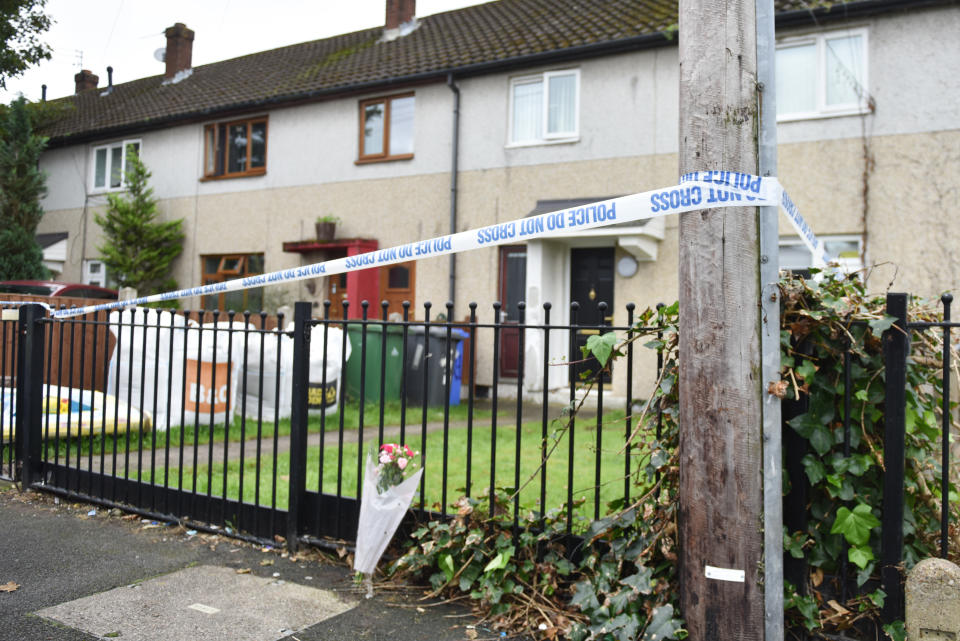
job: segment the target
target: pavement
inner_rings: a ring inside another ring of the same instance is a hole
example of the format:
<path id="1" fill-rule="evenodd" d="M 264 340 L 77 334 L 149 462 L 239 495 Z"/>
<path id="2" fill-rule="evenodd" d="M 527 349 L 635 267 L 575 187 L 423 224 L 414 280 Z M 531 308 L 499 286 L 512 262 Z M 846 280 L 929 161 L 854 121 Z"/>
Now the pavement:
<path id="1" fill-rule="evenodd" d="M 422 600 L 423 588 L 377 580 L 373 598 L 367 599 L 344 560 L 314 549 L 302 550 L 295 559 L 280 549 L 255 546 L 217 535 L 208 535 L 86 504 L 75 503 L 38 492 L 23 492 L 0 480 L 0 641 L 94 641 L 102 639 L 220 641 L 439 641 L 499 639 L 501 635 L 480 625 L 462 604 Z"/>

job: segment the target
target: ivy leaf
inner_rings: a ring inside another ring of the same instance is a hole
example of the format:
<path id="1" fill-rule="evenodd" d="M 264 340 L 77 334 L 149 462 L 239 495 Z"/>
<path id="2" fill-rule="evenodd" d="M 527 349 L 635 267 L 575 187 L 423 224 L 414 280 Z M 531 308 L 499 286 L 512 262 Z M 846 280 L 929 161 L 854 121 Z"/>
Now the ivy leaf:
<path id="1" fill-rule="evenodd" d="M 574 606 L 578 606 L 582 611 L 597 609 L 600 605 L 593 587 L 589 581 L 581 581 L 576 584 L 574 595 L 571 599 L 570 604 Z"/>
<path id="2" fill-rule="evenodd" d="M 839 507 L 836 518 L 830 532 L 832 534 L 841 533 L 849 544 L 856 547 L 865 545 L 869 539 L 870 531 L 874 528 L 880 526 L 880 522 L 872 513 L 869 505 L 860 502 L 852 511 L 845 507 Z"/>
<path id="3" fill-rule="evenodd" d="M 459 587 L 462 592 L 468 592 L 475 581 L 481 574 L 479 568 L 471 563 L 461 575 L 459 582 Z"/>
<path id="4" fill-rule="evenodd" d="M 808 454 L 803 457 L 802 462 L 804 466 L 806 474 L 809 480 L 811 485 L 817 485 L 824 477 L 826 472 L 823 463 L 816 457 L 811 454 Z"/>
<path id="5" fill-rule="evenodd" d="M 898 620 L 888 624 L 884 625 L 883 629 L 890 639 L 894 641 L 905 641 L 906 635 L 905 625 L 903 621 Z"/>
<path id="6" fill-rule="evenodd" d="M 446 576 L 448 582 L 452 580 L 455 574 L 454 562 L 452 556 L 449 554 L 444 554 L 439 556 L 438 564 L 440 569 Z"/>
<path id="7" fill-rule="evenodd" d="M 601 335 L 593 335 L 589 337 L 586 343 L 585 349 L 595 357 L 600 362 L 601 366 L 605 366 L 613 353 L 617 340 L 615 332 L 608 332 Z"/>
<path id="8" fill-rule="evenodd" d="M 651 568 L 641 567 L 636 573 L 620 581 L 624 585 L 631 587 L 634 590 L 642 594 L 647 595 L 651 593 L 652 573 Z"/>
<path id="9" fill-rule="evenodd" d="M 886 315 L 882 318 L 869 321 L 868 324 L 875 335 L 879 335 L 891 327 L 896 322 L 896 317 Z"/>
<path id="10" fill-rule="evenodd" d="M 614 638 L 621 639 L 631 639 L 635 638 L 640 625 L 636 615 L 624 614 L 620 615 L 608 621 L 605 626 L 607 632 L 613 634 Z"/>
<path id="11" fill-rule="evenodd" d="M 510 546 L 498 553 L 485 567 L 483 571 L 485 573 L 505 568 L 507 565 L 514 552 L 513 546 Z"/>
<path id="12" fill-rule="evenodd" d="M 659 641 L 665 639 L 677 639 L 676 633 L 681 629 L 682 625 L 681 621 L 675 618 L 672 605 L 667 604 L 653 610 L 652 614 L 641 641 Z"/>
<path id="13" fill-rule="evenodd" d="M 849 561 L 855 564 L 861 569 L 865 568 L 870 561 L 874 559 L 873 551 L 868 546 L 864 545 L 862 546 L 850 547 L 848 550 L 848 557 Z"/>
<path id="14" fill-rule="evenodd" d="M 811 444 L 820 456 L 824 455 L 833 445 L 833 438 L 829 430 L 825 427 L 821 425 L 818 425 L 813 428 L 809 438 Z"/>

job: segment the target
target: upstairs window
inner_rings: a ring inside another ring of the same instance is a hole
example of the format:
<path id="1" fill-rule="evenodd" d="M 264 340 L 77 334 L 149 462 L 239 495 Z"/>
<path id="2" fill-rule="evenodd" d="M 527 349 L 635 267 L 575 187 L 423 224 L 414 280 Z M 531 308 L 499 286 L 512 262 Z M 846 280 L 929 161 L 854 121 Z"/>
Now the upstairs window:
<path id="1" fill-rule="evenodd" d="M 867 72 L 867 32 L 863 29 L 815 35 L 782 41 L 778 45 L 776 55 L 776 94 L 778 120 L 786 120 L 862 113 L 868 109 Z"/>
<path id="2" fill-rule="evenodd" d="M 204 131 L 205 147 L 204 178 L 225 178 L 258 175 L 264 175 L 266 167 L 267 117 L 207 125 Z"/>
<path id="3" fill-rule="evenodd" d="M 522 145 L 575 140 L 578 136 L 579 102 L 579 70 L 564 70 L 512 79 L 510 87 L 510 126 L 509 143 L 515 145 Z"/>
<path id="4" fill-rule="evenodd" d="M 410 159 L 414 154 L 415 97 L 411 94 L 360 101 L 359 162 Z"/>
<path id="5" fill-rule="evenodd" d="M 132 155 L 139 155 L 140 149 L 140 140 L 125 140 L 93 148 L 93 191 L 113 191 L 125 189 L 125 172 L 130 169 L 129 163 Z"/>

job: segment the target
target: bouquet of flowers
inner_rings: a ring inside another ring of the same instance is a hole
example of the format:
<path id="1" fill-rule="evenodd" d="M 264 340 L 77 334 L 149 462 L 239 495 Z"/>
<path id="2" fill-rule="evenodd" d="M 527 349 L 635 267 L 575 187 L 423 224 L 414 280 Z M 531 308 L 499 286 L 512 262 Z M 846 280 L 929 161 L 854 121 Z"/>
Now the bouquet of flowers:
<path id="1" fill-rule="evenodd" d="M 381 445 L 379 453 L 379 464 L 377 468 L 378 477 L 376 487 L 377 491 L 382 494 L 392 487 L 399 484 L 403 481 L 405 472 L 413 469 L 412 459 L 420 453 L 413 451 L 409 446 L 390 443 Z"/>
<path id="2" fill-rule="evenodd" d="M 379 560 L 407 511 L 422 477 L 423 467 L 413 472 L 413 459 L 419 454 L 407 446 L 392 443 L 381 445 L 378 454 L 378 464 L 374 466 L 371 455 L 367 459 L 359 517 L 354 569 L 365 575 L 364 583 L 367 588 L 367 598 L 372 597 L 372 575 Z"/>

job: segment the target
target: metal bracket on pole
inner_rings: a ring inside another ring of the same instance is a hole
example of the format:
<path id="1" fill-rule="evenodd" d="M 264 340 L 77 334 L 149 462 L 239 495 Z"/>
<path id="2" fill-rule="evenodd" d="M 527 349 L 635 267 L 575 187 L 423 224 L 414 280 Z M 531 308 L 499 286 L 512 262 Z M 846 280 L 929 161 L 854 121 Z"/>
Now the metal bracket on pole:
<path id="1" fill-rule="evenodd" d="M 768 383 L 780 381 L 780 306 L 778 245 L 779 241 L 779 221 L 777 207 L 762 207 L 760 212 L 761 344 L 763 451 L 764 557 L 764 581 L 765 641 L 782 641 L 784 637 L 783 603 L 782 480 L 781 407 L 779 397 L 766 391 Z M 759 94 L 758 168 L 760 176 L 775 176 L 777 168 L 776 94 L 775 61 L 776 50 L 774 0 L 756 0 L 757 50 L 757 66 Z"/>

